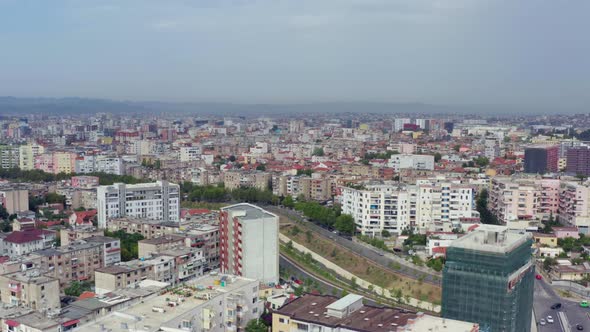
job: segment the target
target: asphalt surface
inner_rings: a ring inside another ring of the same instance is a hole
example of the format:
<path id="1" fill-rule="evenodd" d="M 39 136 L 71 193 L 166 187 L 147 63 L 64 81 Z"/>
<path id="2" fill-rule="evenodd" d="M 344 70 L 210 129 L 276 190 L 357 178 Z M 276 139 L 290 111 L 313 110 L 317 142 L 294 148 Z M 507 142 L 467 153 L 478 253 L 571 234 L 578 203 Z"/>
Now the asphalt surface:
<path id="1" fill-rule="evenodd" d="M 440 286 L 442 279 L 440 275 L 423 271 L 412 267 L 412 263 L 407 262 L 400 270 L 392 269 L 389 265 L 399 263 L 399 262 L 386 257 L 378 248 L 368 248 L 344 237 L 338 235 L 311 222 L 308 222 L 299 212 L 274 206 L 267 206 L 266 209 L 283 215 L 289 218 L 306 223 L 306 225 L 316 233 L 323 236 L 352 251 L 370 260 L 388 270 L 404 275 L 413 279 L 417 279 L 422 276 L 424 277 L 424 282 Z"/>
<path id="2" fill-rule="evenodd" d="M 576 331 L 576 325 L 580 324 L 584 327 L 584 331 L 590 331 L 590 308 L 581 308 L 577 302 L 561 298 L 549 284 L 543 279 L 541 280 L 535 280 L 534 299 L 534 313 L 538 324 L 541 318 L 547 320 L 547 316 L 553 316 L 554 323 L 548 323 L 544 326 L 537 324 L 538 332 L 563 332 Z M 551 309 L 551 306 L 556 303 L 562 303 L 562 308 L 555 310 Z M 565 316 L 565 321 L 561 316 Z"/>

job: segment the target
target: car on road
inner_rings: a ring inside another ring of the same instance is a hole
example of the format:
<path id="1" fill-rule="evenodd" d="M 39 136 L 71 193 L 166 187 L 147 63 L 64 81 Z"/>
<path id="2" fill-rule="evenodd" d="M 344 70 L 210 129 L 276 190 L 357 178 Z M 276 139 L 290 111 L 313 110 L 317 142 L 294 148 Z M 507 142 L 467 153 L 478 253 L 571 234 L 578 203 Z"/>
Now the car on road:
<path id="1" fill-rule="evenodd" d="M 589 306 L 589 305 L 588 301 L 584 300 L 582 300 L 579 304 L 580 307 L 584 308 L 588 308 Z"/>
<path id="2" fill-rule="evenodd" d="M 581 324 L 577 324 L 576 326 L 576 330 L 580 331 L 585 329 L 583 327 Z"/>
<path id="3" fill-rule="evenodd" d="M 551 308 L 552 309 L 554 310 L 559 309 L 563 306 L 562 305 L 561 303 L 556 303 L 552 305 Z"/>
<path id="4" fill-rule="evenodd" d="M 545 319 L 540 319 L 539 324 L 543 326 L 547 324 L 546 323 Z"/>
<path id="5" fill-rule="evenodd" d="M 546 322 L 547 321 L 549 323 L 554 323 L 554 320 L 552 316 L 547 316 Z"/>
<path id="6" fill-rule="evenodd" d="M 542 278 L 543 277 L 539 274 L 536 274 L 535 278 L 538 280 L 541 280 Z"/>

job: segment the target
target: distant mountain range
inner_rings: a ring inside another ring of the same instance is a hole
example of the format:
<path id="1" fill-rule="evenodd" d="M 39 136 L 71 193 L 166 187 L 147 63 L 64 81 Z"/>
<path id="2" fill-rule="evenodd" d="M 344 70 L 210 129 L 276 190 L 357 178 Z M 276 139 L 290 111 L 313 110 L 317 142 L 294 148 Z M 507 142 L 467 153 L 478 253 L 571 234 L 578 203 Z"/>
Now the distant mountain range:
<path id="1" fill-rule="evenodd" d="M 13 115 L 39 113 L 51 115 L 64 114 L 70 115 L 79 114 L 93 114 L 99 112 L 104 112 L 121 114 L 138 113 L 185 113 L 225 115 L 265 115 L 315 113 L 377 113 L 384 114 L 388 113 L 427 114 L 463 114 L 467 113 L 489 115 L 524 113 L 548 113 L 542 111 L 527 109 L 516 109 L 509 107 L 479 106 L 451 106 L 416 103 L 343 102 L 284 104 L 244 104 L 222 103 L 190 103 L 119 101 L 103 99 L 79 98 L 75 97 L 67 98 L 32 98 L 0 97 L 0 115 Z"/>

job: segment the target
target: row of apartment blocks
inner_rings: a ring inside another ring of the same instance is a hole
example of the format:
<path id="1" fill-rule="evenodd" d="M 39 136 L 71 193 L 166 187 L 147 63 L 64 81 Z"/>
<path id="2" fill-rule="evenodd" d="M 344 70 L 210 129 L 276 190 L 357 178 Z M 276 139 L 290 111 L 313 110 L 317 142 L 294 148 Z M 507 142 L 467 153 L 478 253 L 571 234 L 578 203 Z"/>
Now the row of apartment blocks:
<path id="1" fill-rule="evenodd" d="M 312 174 L 312 176 L 282 175 L 276 175 L 272 177 L 272 190 L 274 195 L 281 196 L 286 196 L 299 197 L 301 194 L 306 200 L 325 201 L 331 199 L 333 194 L 332 183 L 330 179 Z"/>
<path id="2" fill-rule="evenodd" d="M 127 262 L 101 268 L 95 270 L 95 290 L 97 294 L 103 294 L 136 285 L 142 281 L 148 279 L 166 283 L 172 285 L 176 285 L 187 280 L 203 275 L 205 263 L 205 259 L 203 255 L 204 250 L 196 248 L 184 248 L 180 247 L 160 251 L 149 256 Z"/>
<path id="3" fill-rule="evenodd" d="M 524 229 L 528 228 L 535 229 L 539 226 L 539 222 L 553 217 L 564 223 L 577 227 L 583 233 L 588 233 L 590 225 L 590 183 L 566 178 L 559 179 L 532 177 L 523 178 L 511 177 L 499 177 L 492 179 L 488 207 L 493 214 L 502 222 L 513 228 Z"/>
<path id="4" fill-rule="evenodd" d="M 412 230 L 423 233 L 429 231 L 450 231 L 463 228 L 463 222 L 478 219 L 479 215 L 474 206 L 474 186 L 462 184 L 458 181 L 419 180 L 415 185 L 407 185 L 389 181 L 368 184 L 355 187 L 342 187 L 340 199 L 342 206 L 342 213 L 349 214 L 354 218 L 358 230 L 364 235 L 379 235 L 385 230 L 393 234 L 400 235 L 405 230 Z"/>
<path id="5" fill-rule="evenodd" d="M 109 231 L 117 231 L 121 230 L 127 233 L 138 233 L 144 236 L 144 240 L 139 241 L 138 248 L 139 257 L 146 257 L 153 253 L 168 249 L 184 247 L 189 248 L 198 248 L 203 249 L 203 257 L 205 261 L 204 270 L 214 269 L 219 266 L 219 226 L 217 222 L 217 214 L 213 213 L 201 215 L 200 219 L 195 224 L 194 220 L 177 223 L 168 223 L 150 220 L 126 218 L 119 218 L 110 220 L 108 226 Z"/>

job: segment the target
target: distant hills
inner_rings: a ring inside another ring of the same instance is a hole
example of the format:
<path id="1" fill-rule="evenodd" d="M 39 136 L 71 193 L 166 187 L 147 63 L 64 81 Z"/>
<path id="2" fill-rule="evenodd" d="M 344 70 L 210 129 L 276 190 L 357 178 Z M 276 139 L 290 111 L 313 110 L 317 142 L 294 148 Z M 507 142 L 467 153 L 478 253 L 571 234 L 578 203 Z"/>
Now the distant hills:
<path id="1" fill-rule="evenodd" d="M 478 106 L 456 106 L 434 105 L 418 103 L 389 103 L 367 102 L 340 102 L 318 103 L 284 104 L 244 104 L 222 103 L 190 103 L 119 101 L 104 99 L 78 98 L 30 98 L 0 97 L 0 115 L 14 115 L 35 113 L 39 114 L 58 115 L 93 114 L 99 112 L 105 112 L 118 114 L 147 113 L 183 113 L 227 115 L 260 115 L 322 113 L 377 113 L 384 114 L 388 113 L 427 114 L 448 114 L 467 113 L 489 115 L 524 113 L 536 113 L 537 110 L 523 109 L 516 109 L 508 107 Z"/>

